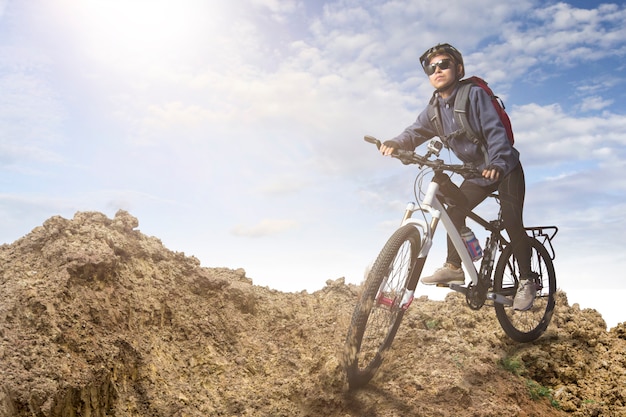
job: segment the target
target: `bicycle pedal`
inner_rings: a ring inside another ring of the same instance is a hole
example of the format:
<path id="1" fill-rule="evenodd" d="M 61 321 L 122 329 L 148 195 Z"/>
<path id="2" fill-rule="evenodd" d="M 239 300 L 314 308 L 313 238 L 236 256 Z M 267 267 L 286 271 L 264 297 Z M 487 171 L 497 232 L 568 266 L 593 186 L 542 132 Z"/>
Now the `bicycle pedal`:
<path id="1" fill-rule="evenodd" d="M 469 288 L 462 285 L 456 284 L 449 284 L 448 286 L 451 290 L 462 293 L 463 294 L 467 294 Z"/>

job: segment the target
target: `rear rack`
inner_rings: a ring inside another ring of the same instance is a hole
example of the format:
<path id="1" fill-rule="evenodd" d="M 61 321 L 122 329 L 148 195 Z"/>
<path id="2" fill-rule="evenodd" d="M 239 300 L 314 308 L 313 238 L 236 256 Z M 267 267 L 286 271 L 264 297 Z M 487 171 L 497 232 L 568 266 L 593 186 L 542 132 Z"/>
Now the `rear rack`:
<path id="1" fill-rule="evenodd" d="M 555 252 L 554 248 L 552 244 L 552 240 L 558 232 L 558 226 L 537 226 L 535 227 L 527 227 L 525 228 L 529 235 L 538 240 L 548 250 L 551 260 L 555 260 Z"/>

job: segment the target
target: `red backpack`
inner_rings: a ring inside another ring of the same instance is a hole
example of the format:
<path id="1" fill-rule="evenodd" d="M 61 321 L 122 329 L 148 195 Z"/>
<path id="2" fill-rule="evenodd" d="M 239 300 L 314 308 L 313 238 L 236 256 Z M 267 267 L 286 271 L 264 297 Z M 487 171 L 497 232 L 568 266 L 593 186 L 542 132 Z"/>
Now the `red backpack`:
<path id="1" fill-rule="evenodd" d="M 461 128 L 447 137 L 449 138 L 465 134 L 475 143 L 485 146 L 485 140 L 481 135 L 473 130 L 468 118 L 469 104 L 469 92 L 472 85 L 476 85 L 483 89 L 490 97 L 495 110 L 496 110 L 505 129 L 510 143 L 514 145 L 514 137 L 511 122 L 509 117 L 505 110 L 504 104 L 500 98 L 494 94 L 488 86 L 487 82 L 478 76 L 473 76 L 460 81 L 460 86 L 457 92 L 454 105 L 454 115 L 456 123 Z M 439 109 L 436 103 L 436 98 L 434 95 L 428 107 L 428 112 L 429 118 L 434 125 L 440 137 L 443 137 L 443 128 L 440 118 Z"/>

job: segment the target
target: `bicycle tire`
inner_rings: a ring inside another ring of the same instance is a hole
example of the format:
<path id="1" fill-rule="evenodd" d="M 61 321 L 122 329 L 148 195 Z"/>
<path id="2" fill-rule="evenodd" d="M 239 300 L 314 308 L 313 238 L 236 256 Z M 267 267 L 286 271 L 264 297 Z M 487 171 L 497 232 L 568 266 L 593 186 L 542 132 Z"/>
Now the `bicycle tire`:
<path id="1" fill-rule="evenodd" d="M 413 225 L 405 225 L 398 229 L 387 241 L 366 277 L 362 292 L 356 305 L 348 331 L 345 345 L 344 362 L 349 388 L 354 389 L 364 386 L 372 379 L 383 361 L 385 352 L 389 349 L 398 329 L 405 311 L 400 305 L 416 258 L 420 250 L 421 244 L 419 231 Z"/>
<path id="2" fill-rule="evenodd" d="M 548 252 L 541 242 L 534 238 L 529 237 L 531 244 L 531 270 L 537 274 L 540 287 L 532 307 L 526 311 L 516 311 L 510 306 L 499 303 L 494 304 L 497 318 L 505 333 L 515 341 L 525 343 L 533 341 L 540 337 L 547 328 L 551 320 L 555 304 L 556 280 L 553 262 Z M 498 261 L 494 276 L 494 292 L 506 296 L 512 303 L 519 281 L 519 273 L 512 249 L 512 245 L 508 245 L 504 250 Z"/>

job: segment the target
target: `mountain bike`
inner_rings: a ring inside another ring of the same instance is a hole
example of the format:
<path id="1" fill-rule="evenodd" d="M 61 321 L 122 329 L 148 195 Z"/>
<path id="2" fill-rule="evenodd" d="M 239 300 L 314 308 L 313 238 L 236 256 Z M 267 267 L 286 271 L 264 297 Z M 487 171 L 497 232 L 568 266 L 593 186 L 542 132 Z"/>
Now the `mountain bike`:
<path id="1" fill-rule="evenodd" d="M 474 310 L 480 309 L 487 303 L 493 306 L 499 323 L 506 334 L 516 342 L 530 342 L 540 337 L 549 325 L 555 305 L 556 280 L 553 261 L 556 255 L 551 241 L 559 230 L 556 226 L 526 227 L 532 251 L 531 265 L 537 295 L 531 308 L 525 311 L 513 310 L 513 300 L 519 284 L 519 269 L 510 243 L 502 233 L 504 229 L 501 206 L 496 220 L 488 221 L 463 206 L 464 196 L 446 172 L 460 175 L 466 179 L 481 175 L 472 165 L 447 164 L 438 157 L 443 145 L 436 137 L 429 144 L 425 156 L 411 151 L 397 150 L 392 155 L 406 165 L 415 164 L 420 168 L 416 181 L 415 192 L 417 204 L 409 203 L 405 210 L 400 227 L 389 238 L 368 272 L 352 316 L 345 343 L 344 364 L 350 389 L 361 387 L 369 382 L 383 362 L 385 352 L 390 348 L 406 310 L 415 302 L 414 293 L 418 283 L 438 226 L 442 224 L 458 252 L 471 280 L 467 286 L 453 284 L 444 286 L 464 294 L 468 306 Z M 477 269 L 459 231 L 453 224 L 446 210 L 450 203 L 463 210 L 467 216 L 490 233 L 484 246 L 482 260 Z M 364 139 L 380 148 L 381 142 L 369 135 Z M 428 173 L 434 174 L 426 187 L 421 186 Z M 499 203 L 497 192 L 489 196 Z"/>

